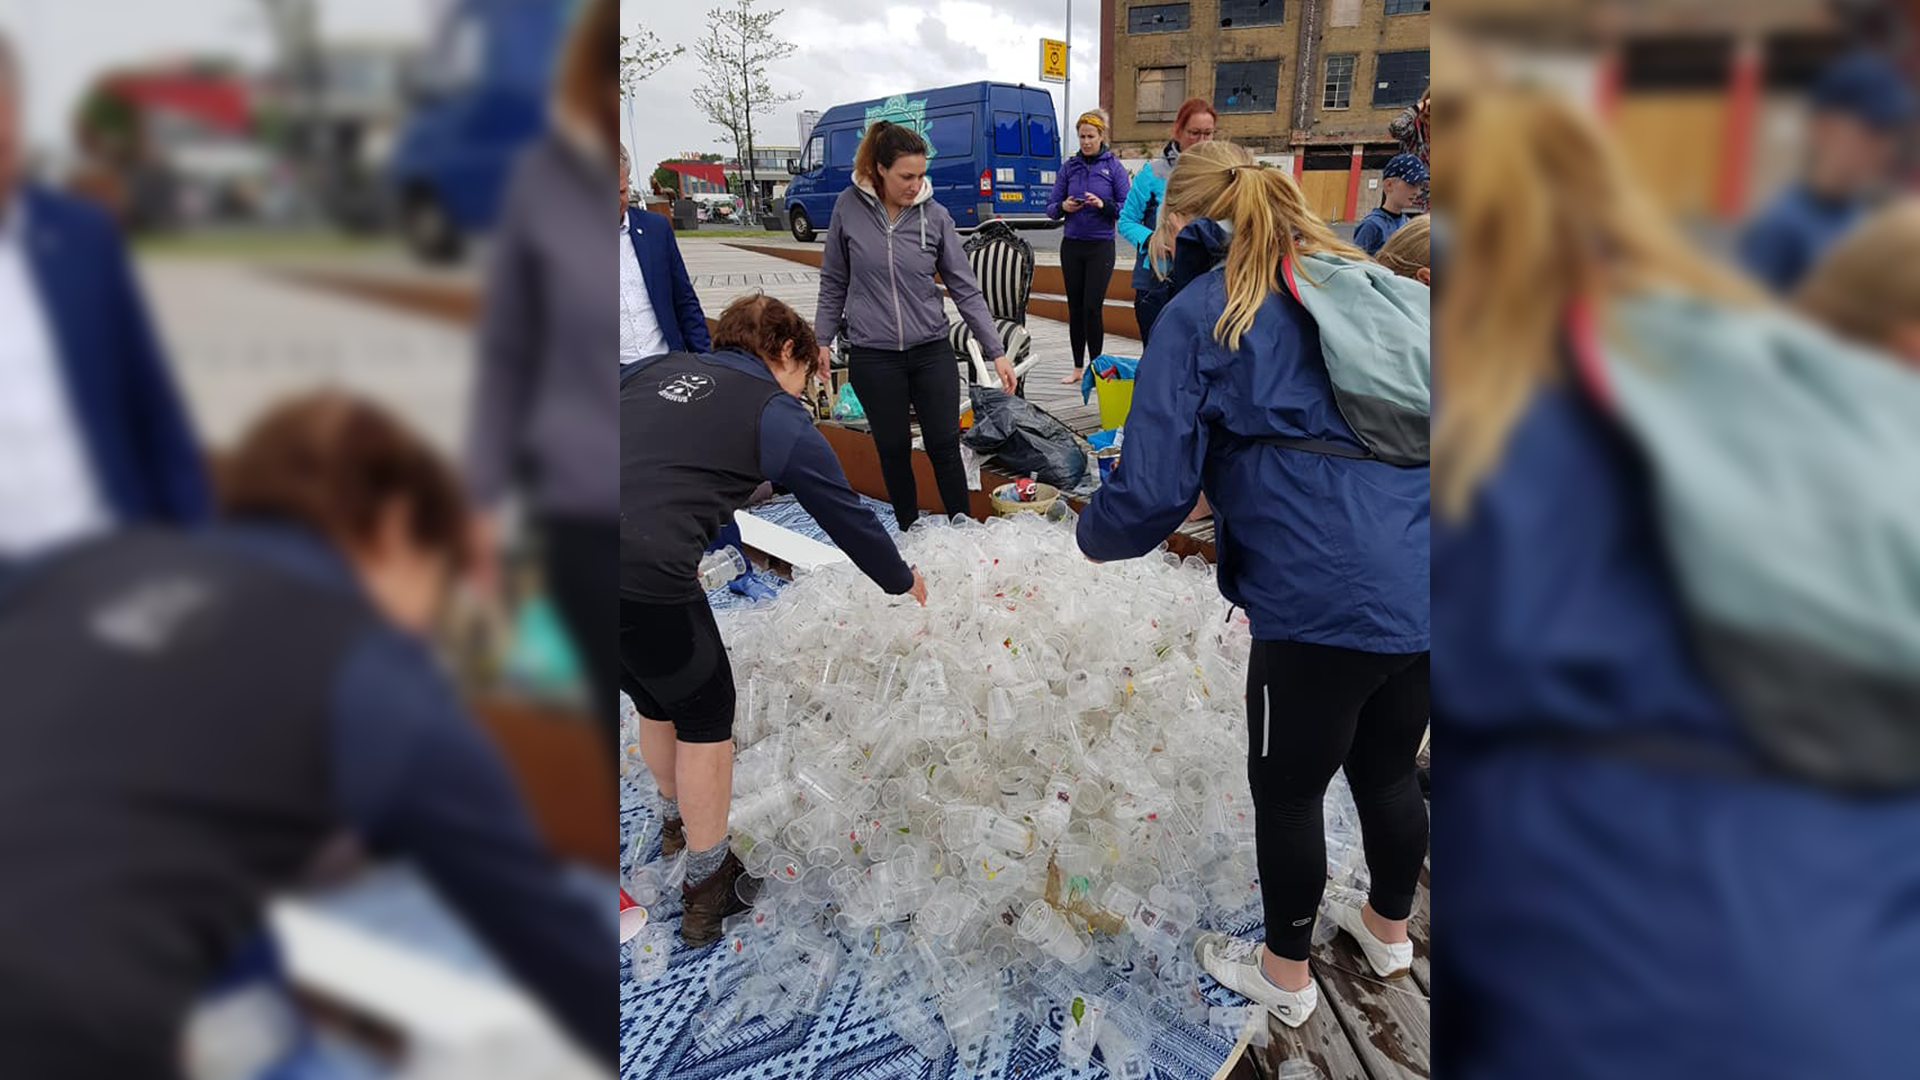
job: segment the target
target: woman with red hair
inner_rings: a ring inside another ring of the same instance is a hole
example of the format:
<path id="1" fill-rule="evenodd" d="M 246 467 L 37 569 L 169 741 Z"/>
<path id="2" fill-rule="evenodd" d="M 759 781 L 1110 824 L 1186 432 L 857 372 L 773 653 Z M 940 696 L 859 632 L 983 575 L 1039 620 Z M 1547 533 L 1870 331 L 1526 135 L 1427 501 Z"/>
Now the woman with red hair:
<path id="1" fill-rule="evenodd" d="M 1157 261 L 1165 270 L 1171 251 L 1152 249 L 1151 240 L 1168 179 L 1181 152 L 1200 142 L 1213 139 L 1217 114 L 1209 101 L 1193 96 L 1182 103 L 1172 127 L 1172 137 L 1158 157 L 1148 162 L 1133 178 L 1117 221 L 1117 232 L 1137 249 L 1132 281 L 1136 294 L 1136 315 L 1144 348 L 1150 328 L 1151 316 L 1140 317 L 1138 302 L 1141 295 L 1152 290 L 1158 283 L 1151 266 Z"/>

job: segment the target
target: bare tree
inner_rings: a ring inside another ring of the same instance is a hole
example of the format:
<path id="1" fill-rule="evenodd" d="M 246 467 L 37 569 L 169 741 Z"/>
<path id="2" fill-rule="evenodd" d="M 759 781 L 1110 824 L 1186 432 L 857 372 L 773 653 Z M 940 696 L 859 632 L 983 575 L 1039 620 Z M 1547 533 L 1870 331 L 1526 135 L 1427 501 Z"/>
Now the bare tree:
<path id="1" fill-rule="evenodd" d="M 754 118 L 777 105 L 797 99 L 798 95 L 775 93 L 768 78 L 767 64 L 793 54 L 795 46 L 779 38 L 771 28 L 784 10 L 759 11 L 758 0 L 730 0 L 708 11 L 708 35 L 694 46 L 705 80 L 692 94 L 695 103 L 711 122 L 730 132 L 737 157 L 747 169 L 749 217 L 758 217 L 757 177 L 754 160 Z"/>
<path id="2" fill-rule="evenodd" d="M 664 45 L 654 32 L 640 26 L 632 35 L 622 35 L 620 43 L 620 63 L 622 86 L 629 93 L 634 93 L 638 83 L 647 79 L 685 52 L 685 45 Z"/>

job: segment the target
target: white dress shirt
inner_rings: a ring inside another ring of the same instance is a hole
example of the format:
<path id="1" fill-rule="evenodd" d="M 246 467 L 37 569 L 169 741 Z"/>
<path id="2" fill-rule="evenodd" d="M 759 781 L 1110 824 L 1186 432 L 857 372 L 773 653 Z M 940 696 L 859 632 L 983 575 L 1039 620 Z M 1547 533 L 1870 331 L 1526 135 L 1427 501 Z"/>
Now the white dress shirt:
<path id="1" fill-rule="evenodd" d="M 629 231 L 631 227 L 628 219 L 623 214 L 620 224 L 620 306 L 622 319 L 620 344 L 622 367 L 649 357 L 665 354 L 670 350 L 652 306 Z"/>
<path id="2" fill-rule="evenodd" d="M 21 557 L 107 527 L 112 522 L 97 484 L 60 367 L 61 360 L 45 316 L 28 257 L 29 236 L 23 199 L 0 194 L 0 561 Z"/>

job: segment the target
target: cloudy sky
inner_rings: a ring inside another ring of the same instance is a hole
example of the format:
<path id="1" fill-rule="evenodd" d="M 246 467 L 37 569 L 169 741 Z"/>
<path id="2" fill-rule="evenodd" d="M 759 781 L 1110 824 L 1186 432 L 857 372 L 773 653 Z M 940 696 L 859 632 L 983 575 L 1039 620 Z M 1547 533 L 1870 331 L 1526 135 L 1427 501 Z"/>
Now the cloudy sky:
<path id="1" fill-rule="evenodd" d="M 84 89 L 101 70 L 111 66 L 195 55 L 224 55 L 249 63 L 263 63 L 272 51 L 258 0 L 0 0 L 0 25 L 16 42 L 28 75 L 26 109 L 29 143 L 40 151 L 62 152 L 67 141 L 70 117 Z M 420 41 L 447 0 L 322 0 L 319 8 L 323 37 Z"/>
<path id="2" fill-rule="evenodd" d="M 797 47 L 795 54 L 769 68 L 775 90 L 800 94 L 800 99 L 771 110 L 756 123 L 756 145 L 763 125 L 769 145 L 797 144 L 797 110 L 824 110 L 839 103 L 977 80 L 1038 83 L 1039 40 L 1061 37 L 1066 27 L 1067 0 L 936 0 L 915 4 L 895 4 L 877 0 L 760 0 L 762 10 L 785 10 L 774 27 Z M 688 91 L 702 80 L 691 50 L 642 84 L 635 100 L 630 140 L 636 163 L 653 163 L 685 151 L 729 151 L 724 131 L 703 119 Z M 666 42 L 691 45 L 704 33 L 707 9 L 723 0 L 622 0 L 622 23 L 627 31 L 644 26 Z M 1072 105 L 1082 110 L 1097 104 L 1099 0 L 1080 0 L 1073 4 Z M 1051 85 L 1057 113 L 1062 99 L 1060 86 Z"/>

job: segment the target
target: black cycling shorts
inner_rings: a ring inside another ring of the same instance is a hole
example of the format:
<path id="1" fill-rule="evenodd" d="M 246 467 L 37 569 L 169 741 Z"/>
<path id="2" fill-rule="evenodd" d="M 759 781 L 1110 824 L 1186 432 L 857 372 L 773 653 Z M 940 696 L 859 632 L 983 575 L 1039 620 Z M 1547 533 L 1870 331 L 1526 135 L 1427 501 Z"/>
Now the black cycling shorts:
<path id="1" fill-rule="evenodd" d="M 662 604 L 620 599 L 620 648 L 622 688 L 643 718 L 673 723 L 678 741 L 692 743 L 715 743 L 731 739 L 736 696 L 732 670 L 711 608 L 704 596 L 687 602 Z"/>

